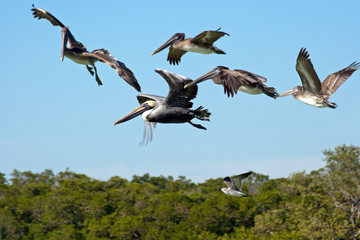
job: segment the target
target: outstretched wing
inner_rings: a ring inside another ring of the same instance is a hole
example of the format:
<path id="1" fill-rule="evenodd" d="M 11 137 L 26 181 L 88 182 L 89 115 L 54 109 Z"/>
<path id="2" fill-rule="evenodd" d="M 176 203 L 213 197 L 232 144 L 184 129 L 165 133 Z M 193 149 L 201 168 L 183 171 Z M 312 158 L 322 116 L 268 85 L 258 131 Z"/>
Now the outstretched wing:
<path id="1" fill-rule="evenodd" d="M 230 177 L 226 177 L 222 180 L 224 180 L 224 182 L 227 186 L 229 189 L 231 186 L 231 181 Z"/>
<path id="2" fill-rule="evenodd" d="M 168 58 L 167 56 L 167 61 L 169 61 L 169 63 L 174 65 L 178 65 L 181 60 L 181 57 L 187 52 L 183 50 L 176 49 L 171 46 L 169 49 Z"/>
<path id="3" fill-rule="evenodd" d="M 192 43 L 197 44 L 206 44 L 211 45 L 221 37 L 222 37 L 225 35 L 231 36 L 230 35 L 224 32 L 218 31 L 203 31 L 203 32 L 196 36 L 191 40 Z"/>
<path id="4" fill-rule="evenodd" d="M 234 176 L 231 177 L 231 188 L 232 188 L 238 191 L 241 191 L 242 187 L 242 180 L 246 178 L 251 174 L 253 173 L 250 170 L 249 172 L 242 174 Z"/>
<path id="5" fill-rule="evenodd" d="M 301 49 L 298 56 L 296 66 L 296 70 L 298 73 L 301 79 L 304 90 L 312 92 L 318 95 L 321 91 L 321 83 L 315 71 L 310 59 L 309 60 L 309 55 L 306 49 L 307 48 L 301 48 Z"/>
<path id="6" fill-rule="evenodd" d="M 59 20 L 50 13 L 47 11 L 43 9 L 39 8 L 35 8 L 33 4 L 33 8 L 31 9 L 33 12 L 34 18 L 38 18 L 39 20 L 43 18 L 46 19 L 51 22 L 53 26 L 60 26 L 61 28 L 65 27 Z"/>
<path id="7" fill-rule="evenodd" d="M 193 104 L 191 100 L 195 98 L 197 94 L 197 89 L 198 89 L 196 85 L 194 85 L 185 89 L 184 86 L 192 81 L 190 78 L 168 71 L 161 69 L 156 69 L 154 70 L 158 73 L 165 79 L 169 86 L 169 91 L 167 96 L 164 102 L 165 105 L 168 105 L 174 107 L 182 107 L 191 108 Z"/>
<path id="8" fill-rule="evenodd" d="M 323 81 L 321 85 L 322 89 L 321 93 L 329 98 L 352 74 L 357 70 L 360 68 L 360 63 L 355 61 L 347 67 L 337 72 L 331 74 Z"/>
<path id="9" fill-rule="evenodd" d="M 103 49 L 98 49 L 91 52 L 84 52 L 83 55 L 86 56 L 90 56 L 98 59 L 105 63 L 114 69 L 115 69 L 119 76 L 124 79 L 127 83 L 134 87 L 136 90 L 140 92 L 141 90 L 140 86 L 132 71 L 125 66 L 125 64 L 119 61 L 114 57 L 110 55 L 110 54 L 107 50 Z"/>

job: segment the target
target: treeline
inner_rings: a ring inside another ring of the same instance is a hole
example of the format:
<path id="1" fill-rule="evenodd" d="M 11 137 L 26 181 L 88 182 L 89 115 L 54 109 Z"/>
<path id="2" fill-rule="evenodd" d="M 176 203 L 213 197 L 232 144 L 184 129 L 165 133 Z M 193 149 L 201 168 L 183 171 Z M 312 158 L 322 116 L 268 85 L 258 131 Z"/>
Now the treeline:
<path id="1" fill-rule="evenodd" d="M 116 176 L 106 181 L 100 181 L 67 170 L 54 175 L 50 169 L 38 174 L 14 170 L 9 181 L 0 173 L 0 239 L 156 239 L 329 239 L 360 239 L 360 147 L 342 145 L 324 152 L 325 167 L 307 174 L 303 172 L 292 174 L 289 178 L 270 179 L 265 175 L 254 173 L 246 181 L 243 188 L 244 192 L 251 193 L 251 197 L 243 198 L 233 197 L 223 194 L 219 189 L 224 186 L 222 178 L 208 180 L 203 183 L 196 184 L 182 176 L 177 178 L 160 176 L 152 177 L 147 174 L 140 176 L 135 175 L 131 181 Z"/>

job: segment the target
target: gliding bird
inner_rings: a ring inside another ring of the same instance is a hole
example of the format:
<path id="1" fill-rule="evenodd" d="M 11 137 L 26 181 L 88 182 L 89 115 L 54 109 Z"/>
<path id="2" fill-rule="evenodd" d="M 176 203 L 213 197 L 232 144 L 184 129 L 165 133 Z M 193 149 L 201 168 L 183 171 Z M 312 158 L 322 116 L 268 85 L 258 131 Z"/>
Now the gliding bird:
<path id="1" fill-rule="evenodd" d="M 205 121 L 209 121 L 210 112 L 201 106 L 194 110 L 190 109 L 194 104 L 190 101 L 195 98 L 197 93 L 197 85 L 184 89 L 184 85 L 192 81 L 191 79 L 162 69 L 156 69 L 155 72 L 159 73 L 166 81 L 169 86 L 169 92 L 167 98 L 159 96 L 144 94 L 137 95 L 140 106 L 121 119 L 114 123 L 114 125 L 125 122 L 141 114 L 145 122 L 145 127 L 143 139 L 140 145 L 142 145 L 152 140 L 152 127 L 156 125 L 156 123 L 188 123 L 197 128 L 205 130 L 207 129 L 199 124 L 192 123 L 191 120 L 195 118 Z M 147 129 L 147 128 L 149 128 L 149 135 Z"/>
<path id="2" fill-rule="evenodd" d="M 226 177 L 223 179 L 225 184 L 227 185 L 227 188 L 221 188 L 222 191 L 226 194 L 231 196 L 235 196 L 248 197 L 249 195 L 242 192 L 241 193 L 243 182 L 242 180 L 248 177 L 248 176 L 253 173 L 250 170 L 249 172 L 234 176 L 230 177 Z"/>
<path id="3" fill-rule="evenodd" d="M 237 91 L 241 91 L 250 94 L 259 94 L 263 93 L 270 97 L 275 98 L 277 97 L 277 93 L 274 87 L 268 87 L 264 84 L 267 80 L 266 78 L 244 70 L 234 69 L 236 70 L 230 70 L 226 67 L 222 66 L 218 66 L 214 68 L 214 69 L 190 83 L 185 86 L 185 88 L 199 83 L 209 79 L 212 79 L 215 84 L 223 85 L 224 89 L 224 93 L 228 95 L 228 98 L 231 94 L 232 98 Z"/>
<path id="4" fill-rule="evenodd" d="M 132 71 L 125 66 L 125 64 L 119 61 L 114 57 L 110 55 L 108 51 L 104 49 L 97 49 L 92 52 L 88 52 L 85 46 L 81 43 L 76 40 L 70 31 L 68 27 L 66 27 L 56 18 L 51 14 L 45 10 L 39 8 L 35 8 L 33 4 L 34 8 L 30 9 L 33 11 L 34 18 L 42 19 L 43 18 L 49 20 L 53 26 L 60 26 L 62 29 L 62 40 L 61 61 L 63 61 L 64 56 L 75 62 L 79 64 L 86 65 L 87 70 L 89 71 L 92 76 L 94 75 L 93 68 L 95 71 L 95 78 L 99 86 L 103 84 L 102 83 L 98 76 L 97 72 L 97 68 L 95 66 L 95 62 L 100 61 L 105 63 L 114 69 L 118 74 L 122 78 L 129 84 L 134 87 L 137 91 L 141 91 L 140 85 L 138 83 Z M 68 43 L 69 47 L 66 47 Z"/>
<path id="5" fill-rule="evenodd" d="M 331 108 L 335 108 L 337 107 L 336 103 L 332 103 L 328 101 L 331 95 L 353 74 L 356 70 L 360 68 L 360 63 L 355 61 L 347 67 L 337 72 L 331 74 L 321 83 L 315 71 L 308 54 L 306 48 L 301 48 L 297 60 L 296 66 L 296 70 L 300 77 L 302 82 L 302 86 L 298 86 L 277 96 L 280 97 L 291 95 L 295 98 L 309 105 L 320 108 L 328 107 Z"/>
<path id="6" fill-rule="evenodd" d="M 181 61 L 181 57 L 187 52 L 194 52 L 204 54 L 209 54 L 213 53 L 220 54 L 227 54 L 220 49 L 214 46 L 213 47 L 213 43 L 225 35 L 231 36 L 224 32 L 218 31 L 219 29 L 215 31 L 204 31 L 195 37 L 193 38 L 189 38 L 185 39 L 185 33 L 176 33 L 168 40 L 150 55 L 153 55 L 157 53 L 170 46 L 167 61 L 174 65 L 179 63 Z"/>

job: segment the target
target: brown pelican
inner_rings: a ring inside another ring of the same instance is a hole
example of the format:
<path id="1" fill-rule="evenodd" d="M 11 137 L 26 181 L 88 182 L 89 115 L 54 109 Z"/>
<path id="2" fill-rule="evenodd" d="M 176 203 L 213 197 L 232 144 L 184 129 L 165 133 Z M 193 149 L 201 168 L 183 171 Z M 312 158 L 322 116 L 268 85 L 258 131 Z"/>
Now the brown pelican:
<path id="1" fill-rule="evenodd" d="M 337 72 L 331 74 L 321 83 L 309 58 L 309 55 L 306 48 L 301 48 L 298 56 L 296 65 L 296 69 L 301 79 L 303 86 L 297 86 L 277 96 L 280 97 L 291 95 L 295 98 L 309 105 L 320 108 L 328 107 L 333 108 L 337 107 L 336 103 L 332 103 L 328 101 L 331 95 L 360 67 L 360 63 L 354 62 L 347 67 Z"/>
<path id="2" fill-rule="evenodd" d="M 250 94 L 259 94 L 263 93 L 273 98 L 277 98 L 277 93 L 274 87 L 268 87 L 264 84 L 267 80 L 266 78 L 244 70 L 234 69 L 236 70 L 230 70 L 226 67 L 222 66 L 218 66 L 214 68 L 214 69 L 190 83 L 185 86 L 185 88 L 199 83 L 209 79 L 212 79 L 215 84 L 219 84 L 223 85 L 224 89 L 224 93 L 228 95 L 228 98 L 231 94 L 232 98 L 237 91 L 241 91 Z"/>
<path id="3" fill-rule="evenodd" d="M 210 112 L 201 106 L 194 110 L 190 109 L 194 104 L 190 101 L 195 98 L 197 93 L 197 86 L 195 85 L 184 90 L 184 85 L 192 81 L 191 79 L 162 69 L 156 69 L 155 72 L 159 73 L 167 82 L 169 86 L 169 92 L 167 98 L 159 96 L 143 94 L 137 95 L 140 106 L 121 119 L 114 123 L 114 125 L 125 122 L 141 114 L 145 122 L 145 127 L 143 139 L 140 145 L 146 144 L 148 142 L 152 140 L 152 127 L 156 125 L 156 123 L 189 123 L 193 126 L 200 129 L 206 130 L 207 129 L 199 124 L 195 124 L 190 121 L 194 118 L 201 120 L 209 121 Z M 149 128 L 149 133 L 148 135 L 147 128 Z"/>
<path id="4" fill-rule="evenodd" d="M 223 179 L 225 184 L 227 185 L 227 188 L 222 188 L 221 190 L 226 194 L 231 196 L 235 196 L 248 197 L 249 195 L 242 192 L 241 193 L 243 182 L 242 180 L 248 177 L 248 176 L 253 173 L 250 170 L 249 172 L 234 176 L 230 177 L 226 177 Z"/>
<path id="5" fill-rule="evenodd" d="M 185 33 L 176 33 L 168 40 L 150 55 L 153 55 L 157 53 L 170 46 L 167 61 L 174 65 L 179 63 L 181 61 L 181 57 L 187 52 L 193 52 L 205 54 L 209 54 L 213 53 L 220 54 L 227 54 L 213 45 L 214 42 L 225 35 L 231 36 L 224 32 L 218 31 L 219 29 L 215 31 L 204 31 L 195 37 L 193 38 L 189 38 L 185 39 Z"/>
<path id="6" fill-rule="evenodd" d="M 35 8 L 33 4 L 32 12 L 33 11 L 34 18 L 42 19 L 43 18 L 49 20 L 53 26 L 60 26 L 62 29 L 62 40 L 61 61 L 63 61 L 64 56 L 79 64 L 87 65 L 85 66 L 92 76 L 94 75 L 93 68 L 95 71 L 95 78 L 99 86 L 103 84 L 102 83 L 98 76 L 97 72 L 97 68 L 95 66 L 95 62 L 100 61 L 105 63 L 114 69 L 115 69 L 119 76 L 125 80 L 129 84 L 134 87 L 137 91 L 141 91 L 140 85 L 138 83 L 132 71 L 125 66 L 125 64 L 119 61 L 114 57 L 110 55 L 108 51 L 104 49 L 97 49 L 92 52 L 88 52 L 85 46 L 81 43 L 76 40 L 70 31 L 68 27 L 66 27 L 56 18 L 51 14 L 45 10 L 39 8 Z M 68 43 L 69 47 L 66 47 Z M 92 65 L 93 69 L 90 67 Z"/>

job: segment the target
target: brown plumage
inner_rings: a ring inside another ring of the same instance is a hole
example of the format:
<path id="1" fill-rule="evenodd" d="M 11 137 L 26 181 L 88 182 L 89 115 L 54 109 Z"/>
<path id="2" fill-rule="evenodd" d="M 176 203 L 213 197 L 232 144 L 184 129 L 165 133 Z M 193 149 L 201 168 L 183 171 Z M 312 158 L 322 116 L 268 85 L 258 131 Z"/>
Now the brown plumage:
<path id="1" fill-rule="evenodd" d="M 335 108 L 337 107 L 336 103 L 328 102 L 329 98 L 354 72 L 360 68 L 360 63 L 354 62 L 347 67 L 341 70 L 331 74 L 321 83 L 320 79 L 317 75 L 309 57 L 309 55 L 306 48 L 301 48 L 297 58 L 296 66 L 296 70 L 300 77 L 303 86 L 297 86 L 277 96 L 280 97 L 291 95 L 295 98 L 307 104 L 320 108 L 326 107 Z"/>
<path id="2" fill-rule="evenodd" d="M 224 93 L 232 97 L 239 91 L 241 91 L 250 94 L 259 94 L 263 93 L 275 99 L 277 95 L 276 88 L 268 87 L 264 84 L 267 80 L 266 78 L 256 74 L 243 70 L 238 69 L 230 70 L 226 67 L 222 66 L 218 66 L 214 68 L 214 69 L 195 80 L 191 83 L 185 86 L 187 87 L 204 81 L 210 79 L 216 84 L 222 85 L 224 88 Z"/>
<path id="3" fill-rule="evenodd" d="M 171 64 L 175 65 L 180 63 L 182 56 L 187 52 L 194 52 L 204 54 L 209 54 L 213 53 L 220 54 L 225 54 L 225 52 L 212 45 L 214 42 L 225 35 L 230 35 L 224 32 L 218 31 L 219 29 L 215 31 L 204 31 L 195 37 L 191 38 L 185 39 L 185 33 L 176 33 L 168 40 L 152 53 L 151 55 L 155 54 L 170 46 L 168 55 L 167 60 Z"/>
<path id="4" fill-rule="evenodd" d="M 34 18 L 42 19 L 46 19 L 54 26 L 60 26 L 62 29 L 62 41 L 61 60 L 63 60 L 64 56 L 79 64 L 86 65 L 87 70 L 89 71 L 91 75 L 95 74 L 95 78 L 99 86 L 103 84 L 98 76 L 97 71 L 95 66 L 95 62 L 98 61 L 105 63 L 114 69 L 118 74 L 124 80 L 138 91 L 141 91 L 140 85 L 138 83 L 132 71 L 110 54 L 107 50 L 103 49 L 97 49 L 91 52 L 87 51 L 86 47 L 80 42 L 75 39 L 68 27 L 66 27 L 55 17 L 47 11 L 39 8 L 35 8 L 33 4 L 32 12 L 33 11 Z M 89 67 L 92 66 L 93 68 Z"/>

